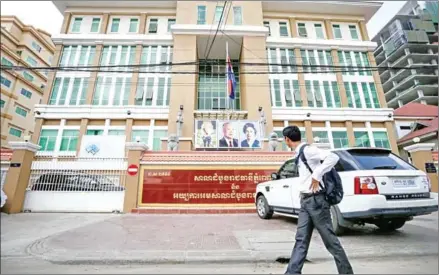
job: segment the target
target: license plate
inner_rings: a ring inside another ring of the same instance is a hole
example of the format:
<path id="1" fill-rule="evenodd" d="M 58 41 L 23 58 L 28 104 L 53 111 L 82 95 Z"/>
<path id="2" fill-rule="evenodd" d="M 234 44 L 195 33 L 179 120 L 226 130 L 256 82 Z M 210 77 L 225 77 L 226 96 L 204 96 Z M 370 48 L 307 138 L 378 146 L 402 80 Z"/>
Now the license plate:
<path id="1" fill-rule="evenodd" d="M 402 188 L 413 187 L 417 187 L 417 185 L 414 179 L 394 179 L 393 182 L 393 186 L 396 188 Z"/>

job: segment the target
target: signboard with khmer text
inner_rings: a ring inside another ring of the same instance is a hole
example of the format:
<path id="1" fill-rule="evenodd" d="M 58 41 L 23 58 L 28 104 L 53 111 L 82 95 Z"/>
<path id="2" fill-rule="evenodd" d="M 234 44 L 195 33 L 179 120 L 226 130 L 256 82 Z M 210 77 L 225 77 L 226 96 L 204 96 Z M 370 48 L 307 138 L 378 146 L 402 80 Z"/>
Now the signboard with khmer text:
<path id="1" fill-rule="evenodd" d="M 267 169 L 263 170 L 258 168 L 250 170 L 242 170 L 238 169 L 228 170 L 159 170 L 143 170 L 143 187 L 141 203 L 144 204 L 165 203 L 172 204 L 242 204 L 254 203 L 255 198 L 256 184 L 271 180 L 271 173 L 276 171 Z"/>

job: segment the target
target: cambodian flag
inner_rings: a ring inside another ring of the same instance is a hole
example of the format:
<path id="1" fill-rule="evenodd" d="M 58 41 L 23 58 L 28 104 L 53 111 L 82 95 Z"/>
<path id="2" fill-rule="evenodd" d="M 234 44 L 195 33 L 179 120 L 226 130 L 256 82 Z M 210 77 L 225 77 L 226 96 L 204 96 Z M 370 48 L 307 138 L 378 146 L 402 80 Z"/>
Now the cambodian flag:
<path id="1" fill-rule="evenodd" d="M 233 70 L 232 64 L 231 63 L 229 55 L 227 58 L 227 81 L 228 95 L 230 99 L 235 99 L 235 95 L 236 83 L 235 76 Z"/>

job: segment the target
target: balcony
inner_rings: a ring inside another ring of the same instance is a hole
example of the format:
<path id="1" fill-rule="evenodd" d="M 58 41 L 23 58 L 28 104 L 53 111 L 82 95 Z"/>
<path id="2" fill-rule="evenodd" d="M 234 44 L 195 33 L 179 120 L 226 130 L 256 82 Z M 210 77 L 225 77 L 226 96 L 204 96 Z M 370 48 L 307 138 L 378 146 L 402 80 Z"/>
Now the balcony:
<path id="1" fill-rule="evenodd" d="M 394 87 L 387 92 L 385 94 L 386 98 L 389 99 L 395 97 L 397 91 L 401 91 L 401 93 L 406 90 L 418 87 L 421 85 L 428 85 L 428 84 L 432 85 L 436 84 L 437 86 L 438 81 L 437 83 L 438 76 L 434 74 L 432 75 L 422 75 L 416 74 L 418 75 L 413 75 L 404 79 L 404 80 L 399 83 Z M 416 80 L 420 83 L 416 84 L 415 85 L 415 80 Z"/>
<path id="2" fill-rule="evenodd" d="M 393 81 L 396 81 L 397 83 L 402 81 L 406 78 L 412 76 L 411 69 L 416 69 L 417 75 L 434 75 L 434 70 L 437 69 L 437 65 L 432 64 L 428 63 L 416 63 L 418 64 L 413 64 L 406 66 L 406 68 L 398 70 L 395 75 L 391 77 L 390 70 L 388 70 L 384 73 L 381 76 L 381 81 L 385 92 L 391 90 L 393 86 Z"/>
<path id="3" fill-rule="evenodd" d="M 407 104 L 411 102 L 417 102 L 422 103 L 420 102 L 424 100 L 429 104 L 437 105 L 438 101 L 438 86 L 437 82 L 432 84 L 428 84 L 418 85 L 406 90 L 398 95 L 390 95 L 386 94 L 386 99 L 388 102 L 388 106 L 392 108 L 398 108 L 399 106 L 398 101 L 402 101 L 402 104 Z M 418 90 L 422 90 L 424 96 L 419 97 Z"/>

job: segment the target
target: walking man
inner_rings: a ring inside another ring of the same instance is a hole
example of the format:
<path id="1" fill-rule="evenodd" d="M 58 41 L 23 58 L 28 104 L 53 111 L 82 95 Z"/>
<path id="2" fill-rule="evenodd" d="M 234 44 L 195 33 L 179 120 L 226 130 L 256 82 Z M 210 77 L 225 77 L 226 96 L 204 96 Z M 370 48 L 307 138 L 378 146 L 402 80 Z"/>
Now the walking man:
<path id="1" fill-rule="evenodd" d="M 330 212 L 330 205 L 325 199 L 322 189 L 324 186 L 322 179 L 323 175 L 328 172 L 335 166 L 339 159 L 337 155 L 329 151 L 323 150 L 312 145 L 301 148 L 307 144 L 301 142 L 301 132 L 297 126 L 289 126 L 283 129 L 283 134 L 286 145 L 290 148 L 294 150 L 298 159 L 298 170 L 301 181 L 299 189 L 301 194 L 301 207 L 298 222 L 294 248 L 285 274 L 301 274 L 302 269 L 307 255 L 313 230 L 315 227 L 323 240 L 325 246 L 334 258 L 339 274 L 354 274 L 346 254 L 332 228 Z M 300 151 L 304 154 L 311 171 L 306 166 L 299 157 Z"/>

